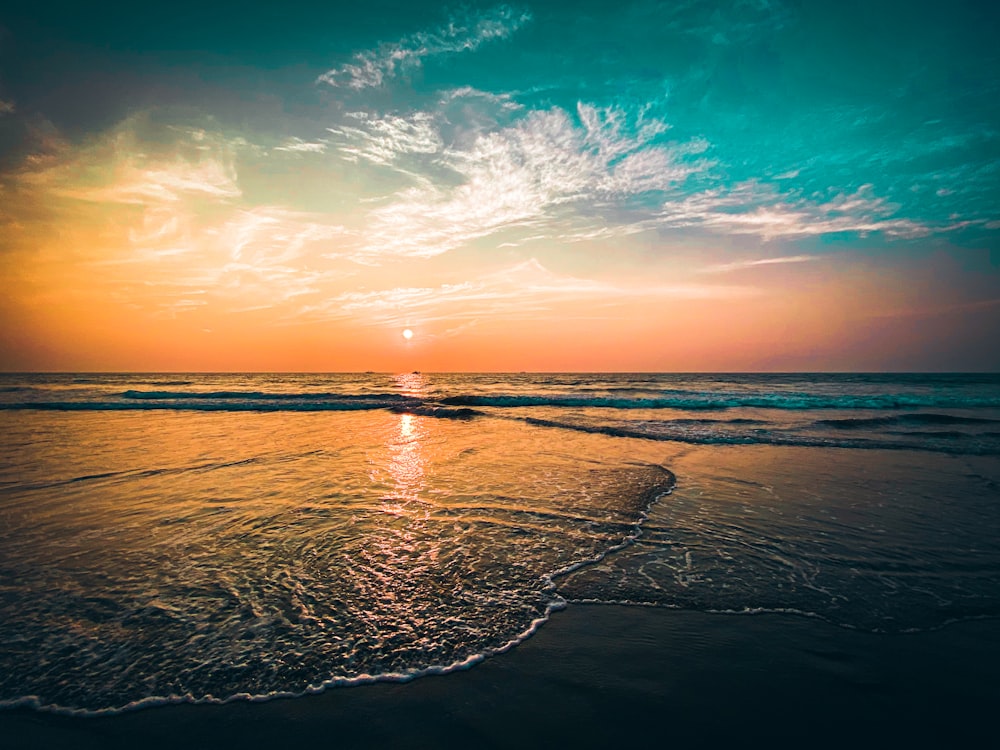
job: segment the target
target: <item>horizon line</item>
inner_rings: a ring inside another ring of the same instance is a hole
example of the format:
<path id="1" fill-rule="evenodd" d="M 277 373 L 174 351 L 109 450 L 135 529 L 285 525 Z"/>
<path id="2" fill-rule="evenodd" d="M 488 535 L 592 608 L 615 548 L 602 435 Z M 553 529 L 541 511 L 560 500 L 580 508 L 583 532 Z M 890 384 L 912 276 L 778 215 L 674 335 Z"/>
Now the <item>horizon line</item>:
<path id="1" fill-rule="evenodd" d="M 0 376 L 67 375 L 105 376 L 112 375 L 340 375 L 390 375 L 413 374 L 438 375 L 996 375 L 1000 376 L 1000 370 L 706 370 L 702 371 L 694 370 L 411 370 L 407 371 L 373 370 L 227 370 L 38 370 L 34 371 L 0 371 Z"/>

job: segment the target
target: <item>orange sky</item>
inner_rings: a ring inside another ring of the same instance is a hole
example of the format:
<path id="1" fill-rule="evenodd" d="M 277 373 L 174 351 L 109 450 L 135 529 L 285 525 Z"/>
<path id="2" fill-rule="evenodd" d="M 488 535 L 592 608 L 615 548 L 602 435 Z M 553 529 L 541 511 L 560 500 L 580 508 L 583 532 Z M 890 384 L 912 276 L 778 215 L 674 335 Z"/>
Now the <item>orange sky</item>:
<path id="1" fill-rule="evenodd" d="M 544 39 L 570 20 L 509 6 L 476 7 L 437 22 L 428 11 L 383 27 L 377 18 L 343 30 L 338 52 L 310 47 L 324 63 L 282 62 L 288 51 L 233 38 L 231 56 L 271 54 L 267 66 L 211 67 L 212 50 L 172 54 L 180 39 L 144 28 L 147 56 L 134 57 L 136 28 L 58 27 L 58 19 L 11 27 L 10 39 L 48 34 L 48 47 L 21 42 L 20 63 L 0 84 L 0 369 L 8 371 L 532 371 L 990 370 L 1000 368 L 1000 255 L 990 155 L 997 140 L 972 111 L 938 112 L 926 96 L 915 98 L 873 85 L 845 99 L 793 77 L 798 66 L 828 68 L 801 40 L 814 38 L 794 15 L 774 15 L 763 4 L 760 18 L 707 32 L 718 12 L 689 28 L 657 5 L 685 46 L 667 49 L 643 27 L 611 15 L 592 27 L 614 35 L 623 58 L 592 59 L 595 45 L 562 43 L 559 53 L 579 62 L 578 79 L 526 82 L 549 74 L 516 66 L 510 54 L 550 55 Z M 799 92 L 755 99 L 723 77 L 735 41 L 746 51 L 782 45 L 788 69 L 739 63 L 741 80 L 761 93 L 775 80 Z M 881 76 L 857 47 L 859 80 Z M 61 40 L 77 56 L 71 70 L 54 54 Z M 635 78 L 635 68 L 665 71 L 663 80 Z M 972 76 L 968 96 L 977 102 L 981 85 Z"/>

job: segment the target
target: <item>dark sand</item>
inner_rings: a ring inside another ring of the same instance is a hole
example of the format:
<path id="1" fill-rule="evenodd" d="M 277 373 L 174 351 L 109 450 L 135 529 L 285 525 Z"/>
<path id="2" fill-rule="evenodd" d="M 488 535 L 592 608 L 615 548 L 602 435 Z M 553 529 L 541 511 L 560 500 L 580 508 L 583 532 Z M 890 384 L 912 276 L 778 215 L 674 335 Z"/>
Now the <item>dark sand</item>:
<path id="1" fill-rule="evenodd" d="M 380 684 L 331 690 L 321 695 L 289 700 L 209 706 L 178 705 L 137 711 L 114 717 L 77 719 L 21 710 L 0 711 L 0 748 L 15 748 L 278 747 L 336 748 L 369 747 L 624 747 L 637 743 L 666 747 L 756 745 L 818 747 L 968 747 L 996 741 L 994 713 L 1000 700 L 1000 624 L 995 620 L 964 622 L 926 633 L 886 635 L 853 632 L 808 618 L 783 615 L 732 616 L 636 607 L 575 605 L 557 614 L 532 638 L 514 650 L 459 673 L 424 678 L 403 684 Z"/>

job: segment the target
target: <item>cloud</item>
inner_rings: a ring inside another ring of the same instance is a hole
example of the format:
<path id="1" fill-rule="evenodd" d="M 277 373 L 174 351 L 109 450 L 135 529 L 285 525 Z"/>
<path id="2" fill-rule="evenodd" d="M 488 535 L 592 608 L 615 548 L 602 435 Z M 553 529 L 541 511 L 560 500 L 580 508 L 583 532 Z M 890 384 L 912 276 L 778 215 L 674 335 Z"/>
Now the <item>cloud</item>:
<path id="1" fill-rule="evenodd" d="M 333 279 L 345 275 L 328 261 L 340 242 L 349 242 L 350 232 L 327 215 L 266 203 L 249 204 L 238 180 L 238 154 L 265 154 L 244 140 L 193 128 L 156 128 L 150 133 L 142 118 L 131 118 L 107 134 L 78 145 L 66 143 L 23 168 L 7 186 L 23 224 L 21 244 L 33 248 L 32 261 L 47 263 L 80 287 L 113 289 L 115 302 L 172 316 L 209 306 L 228 312 L 275 307 L 320 290 Z M 23 208 L 44 205 L 48 214 L 29 218 Z"/>
<path id="2" fill-rule="evenodd" d="M 322 261 L 331 244 L 348 233 L 343 227 L 328 222 L 324 217 L 277 206 L 260 206 L 229 211 L 211 221 L 168 205 L 145 213 L 142 226 L 130 231 L 127 252 L 96 263 L 106 278 L 114 278 L 136 307 L 165 309 L 171 317 L 196 308 L 191 305 L 179 305 L 176 300 L 189 298 L 193 294 L 204 294 L 197 307 L 213 305 L 217 311 L 236 313 L 281 307 L 290 301 L 322 292 L 333 280 L 344 276 Z"/>
<path id="3" fill-rule="evenodd" d="M 442 91 L 431 110 L 400 114 L 357 111 L 346 113 L 339 124 L 327 128 L 331 148 L 346 161 L 391 168 L 418 181 L 427 181 L 437 173 L 451 171 L 446 159 L 441 158 L 445 151 L 467 150 L 481 136 L 510 125 L 516 113 L 524 109 L 507 95 L 491 93 L 467 87 Z"/>
<path id="4" fill-rule="evenodd" d="M 218 137 L 209 142 L 205 132 L 199 129 L 180 131 L 182 135 L 168 148 L 153 149 L 138 136 L 141 118 L 130 118 L 107 135 L 75 148 L 66 143 L 43 159 L 28 162 L 27 167 L 16 176 L 22 186 L 45 191 L 51 196 L 97 203 L 113 203 L 143 205 L 164 202 L 177 202 L 188 198 L 196 200 L 233 200 L 242 195 L 236 176 L 235 157 L 242 140 L 230 142 Z"/>
<path id="5" fill-rule="evenodd" d="M 700 273 L 723 273 L 768 265 L 810 262 L 820 260 L 820 256 L 810 255 L 795 255 L 733 262 L 729 263 L 712 265 L 700 269 Z"/>
<path id="6" fill-rule="evenodd" d="M 348 123 L 329 130 L 335 139 L 331 145 L 343 158 L 404 173 L 415 184 L 375 201 L 375 207 L 361 217 L 357 244 L 343 251 L 357 262 L 379 265 L 393 258 L 432 258 L 496 235 L 498 247 L 515 247 L 530 241 L 571 242 L 608 241 L 647 231 L 677 230 L 725 235 L 753 235 L 765 240 L 790 239 L 846 232 L 910 239 L 950 230 L 953 226 L 933 226 L 897 215 L 898 206 L 875 194 L 871 184 L 854 190 L 806 197 L 778 181 L 792 179 L 791 171 L 767 183 L 753 180 L 691 192 L 690 187 L 720 180 L 707 153 L 711 145 L 702 137 L 683 142 L 666 141 L 670 125 L 643 108 L 598 107 L 580 102 L 573 114 L 560 108 L 527 111 L 508 124 L 482 130 L 469 140 L 453 140 L 446 131 L 449 120 L 438 111 L 393 115 L 351 114 Z"/>
<path id="7" fill-rule="evenodd" d="M 233 260 L 252 264 L 255 268 L 264 270 L 299 259 L 307 246 L 330 241 L 348 234 L 344 227 L 329 222 L 325 217 L 275 206 L 259 206 L 254 208 L 240 211 L 218 229 L 219 244 L 227 249 Z"/>
<path id="8" fill-rule="evenodd" d="M 774 176 L 774 180 L 783 180 L 794 179 L 800 175 L 800 169 L 793 169 Z"/>
<path id="9" fill-rule="evenodd" d="M 153 202 L 167 201 L 174 202 L 186 197 L 205 199 L 237 199 L 241 194 L 230 166 L 213 159 L 206 159 L 195 163 L 179 160 L 149 164 L 127 163 L 118 165 L 112 183 L 100 187 L 78 186 L 68 186 L 55 191 L 56 195 L 101 203 L 127 203 L 144 205 Z"/>
<path id="10" fill-rule="evenodd" d="M 407 71 L 420 67 L 427 58 L 474 50 L 486 42 L 507 38 L 532 18 L 527 12 L 518 11 L 506 5 L 501 5 L 476 15 L 470 14 L 454 17 L 446 24 L 433 30 L 417 32 L 396 42 L 384 42 L 375 49 L 356 53 L 351 62 L 330 70 L 319 76 L 317 82 L 355 90 L 381 86 L 387 80 Z"/>
<path id="11" fill-rule="evenodd" d="M 577 108 L 578 123 L 562 108 L 531 112 L 511 126 L 478 136 L 467 148 L 446 148 L 440 154 L 438 165 L 449 169 L 460 180 L 454 188 L 429 182 L 397 193 L 385 204 L 369 212 L 359 256 L 374 259 L 387 256 L 432 257 L 455 249 L 469 242 L 507 229 L 545 225 L 553 228 L 576 213 L 616 205 L 652 193 L 671 190 L 706 165 L 698 156 L 706 147 L 701 141 L 684 144 L 658 145 L 653 141 L 668 129 L 664 122 L 639 114 L 626 128 L 626 112 L 616 108 L 599 109 L 582 103 Z M 378 159 L 401 153 L 400 138 L 386 136 Z M 437 147 L 429 131 L 420 130 L 420 143 Z M 387 133 L 409 132 L 394 125 Z M 429 120 L 421 120 L 421 127 L 429 126 Z"/>
<path id="12" fill-rule="evenodd" d="M 593 307 L 614 307 L 641 297 L 684 299 L 717 299 L 752 296 L 758 293 L 756 289 L 744 286 L 679 283 L 671 284 L 621 285 L 553 273 L 535 258 L 470 280 L 429 287 L 399 287 L 345 292 L 318 305 L 305 306 L 298 314 L 315 319 L 357 318 L 373 325 L 401 325 L 411 322 L 427 323 L 437 321 L 473 320 L 498 315 L 508 318 L 534 318 L 559 304 L 570 301 L 586 301 Z"/>
<path id="13" fill-rule="evenodd" d="M 4 100 L 0 99 L 0 116 L 9 114 L 13 114 L 16 110 L 15 103 L 12 101 Z"/>
<path id="14" fill-rule="evenodd" d="M 348 231 L 321 216 L 277 206 L 265 206 L 232 210 L 213 221 L 204 221 L 190 214 L 159 211 L 147 215 L 144 231 L 130 234 L 131 252 L 118 261 L 118 265 L 135 266 L 134 279 L 149 277 L 169 279 L 169 289 L 158 296 L 165 297 L 190 294 L 192 288 L 208 288 L 210 299 L 229 313 L 279 307 L 290 300 L 319 292 L 332 279 L 342 276 L 321 261 L 330 250 L 330 244 L 345 236 Z M 127 270 L 118 274 L 125 279 L 130 275 Z"/>
<path id="15" fill-rule="evenodd" d="M 932 232 L 932 227 L 910 219 L 894 217 L 899 207 L 873 195 L 872 185 L 864 185 L 852 193 L 840 193 L 824 202 L 802 198 L 793 193 L 781 195 L 772 187 L 750 180 L 728 189 L 713 189 L 670 200 L 664 204 L 656 219 L 660 227 L 687 228 L 701 228 L 724 234 L 751 234 L 765 239 L 806 237 L 843 232 L 857 233 L 863 236 L 877 232 L 891 237 L 912 238 L 927 236 Z"/>
<path id="16" fill-rule="evenodd" d="M 327 148 L 327 142 L 322 140 L 316 141 L 308 141 L 295 137 L 291 137 L 272 150 L 300 154 L 321 153 L 325 152 Z"/>
<path id="17" fill-rule="evenodd" d="M 360 111 L 348 115 L 349 119 L 355 121 L 356 125 L 345 124 L 335 128 L 329 128 L 329 133 L 340 138 L 339 152 L 350 161 L 363 159 L 375 164 L 390 165 L 402 156 L 410 154 L 432 154 L 443 150 L 443 141 L 435 124 L 435 116 L 426 112 L 417 112 L 407 117 L 390 115 L 379 118 Z"/>

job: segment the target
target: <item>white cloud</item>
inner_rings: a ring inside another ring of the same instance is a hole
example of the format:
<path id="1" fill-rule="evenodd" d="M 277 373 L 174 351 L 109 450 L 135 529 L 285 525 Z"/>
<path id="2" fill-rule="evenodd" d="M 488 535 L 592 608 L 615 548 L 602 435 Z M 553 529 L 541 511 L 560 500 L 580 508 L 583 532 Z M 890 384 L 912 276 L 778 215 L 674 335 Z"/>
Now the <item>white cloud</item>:
<path id="1" fill-rule="evenodd" d="M 523 107 L 504 94 L 496 94 L 468 87 L 442 91 L 430 111 L 417 111 L 404 114 L 377 114 L 361 111 L 347 112 L 338 125 L 326 129 L 331 135 L 330 144 L 342 158 L 355 163 L 363 161 L 408 172 L 400 166 L 411 156 L 442 154 L 447 149 L 454 150 L 467 149 L 482 135 L 502 129 Z"/>
<path id="2" fill-rule="evenodd" d="M 276 206 L 259 206 L 252 209 L 239 211 L 219 229 L 219 244 L 227 249 L 232 259 L 248 261 L 259 267 L 263 265 L 270 266 L 299 258 L 307 245 L 326 242 L 343 236 L 348 232 L 341 226 L 328 223 L 319 216 Z"/>
<path id="3" fill-rule="evenodd" d="M 141 224 L 129 231 L 129 252 L 90 264 L 105 267 L 104 274 L 129 288 L 141 289 L 135 296 L 144 306 L 157 305 L 177 311 L 176 299 L 195 294 L 207 294 L 208 301 L 231 313 L 278 307 L 293 299 L 319 293 L 334 279 L 344 276 L 323 260 L 330 252 L 330 245 L 350 234 L 343 227 L 328 223 L 325 217 L 276 206 L 259 206 L 249 209 L 232 209 L 209 221 L 182 206 L 167 203 L 146 209 Z"/>
<path id="4" fill-rule="evenodd" d="M 486 42 L 508 37 L 530 19 L 529 13 L 517 11 L 507 5 L 501 5 L 477 15 L 455 16 L 445 25 L 432 30 L 417 32 L 396 42 L 382 43 L 376 49 L 356 53 L 351 62 L 330 70 L 320 76 L 316 82 L 357 90 L 378 86 L 402 72 L 419 67 L 426 58 L 474 50 Z"/>
<path id="5" fill-rule="evenodd" d="M 455 101 L 464 101 L 479 99 L 495 105 L 502 110 L 518 110 L 523 107 L 511 99 L 510 94 L 504 93 L 499 94 L 481 90 L 468 86 L 464 86 L 444 91 L 440 95 L 439 101 L 443 106 Z"/>
<path id="6" fill-rule="evenodd" d="M 820 260 L 820 256 L 810 255 L 797 255 L 793 256 L 786 256 L 739 261 L 729 263 L 712 265 L 700 269 L 700 273 L 723 273 L 763 266 L 781 264 L 795 264 Z"/>
<path id="7" fill-rule="evenodd" d="M 339 147 L 339 152 L 351 161 L 363 159 L 379 165 L 390 165 L 401 156 L 409 154 L 432 154 L 441 151 L 444 145 L 432 115 L 425 112 L 418 112 L 408 117 L 389 115 L 382 118 L 359 112 L 349 114 L 348 118 L 357 124 L 327 129 L 345 143 Z"/>
<path id="8" fill-rule="evenodd" d="M 739 184 L 728 190 L 714 189 L 667 201 L 656 219 L 660 227 L 701 228 L 725 234 L 755 234 L 766 240 L 783 237 L 806 237 L 841 232 L 851 232 L 865 235 L 877 232 L 890 236 L 906 238 L 922 237 L 932 233 L 930 227 L 908 219 L 893 217 L 898 207 L 874 195 L 870 185 L 863 186 L 853 193 L 842 193 L 822 202 L 812 201 L 794 195 L 778 194 L 771 188 L 752 181 Z"/>
<path id="9" fill-rule="evenodd" d="M 297 137 L 291 137 L 278 146 L 273 149 L 277 151 L 303 154 L 314 153 L 321 153 L 325 152 L 327 148 L 327 144 L 325 140 L 313 141 L 306 141 Z"/>
<path id="10" fill-rule="evenodd" d="M 672 189 L 706 164 L 686 158 L 705 149 L 701 142 L 663 147 L 650 142 L 667 128 L 664 122 L 652 119 L 639 123 L 630 136 L 622 125 L 626 114 L 614 108 L 601 109 L 579 104 L 580 126 L 562 108 L 532 112 L 511 126 L 478 136 L 468 148 L 447 148 L 440 152 L 438 163 L 462 179 L 454 188 L 427 183 L 395 193 L 390 202 L 369 212 L 359 255 L 374 258 L 386 256 L 432 257 L 457 248 L 469 242 L 510 228 L 545 225 L 553 227 L 575 208 L 613 205 L 647 193 Z M 410 120 L 404 129 L 393 121 L 372 160 L 397 155 L 414 142 L 430 149 L 439 143 L 431 135 L 429 119 L 423 118 L 418 129 Z"/>
<path id="11" fill-rule="evenodd" d="M 277 206 L 258 206 L 251 209 L 235 210 L 210 225 L 199 224 L 190 216 L 179 224 L 186 229 L 181 236 L 157 235 L 153 244 L 135 248 L 135 258 L 142 262 L 141 268 L 158 272 L 169 270 L 170 288 L 159 295 L 168 297 L 188 294 L 190 288 L 207 288 L 211 302 L 230 312 L 240 312 L 279 307 L 294 299 L 320 293 L 338 274 L 322 262 L 323 255 L 329 251 L 329 244 L 347 233 L 342 227 L 326 223 L 322 217 Z M 180 247 L 178 252 L 163 252 L 160 247 Z"/>
<path id="12" fill-rule="evenodd" d="M 751 181 L 694 192 L 686 188 L 693 173 L 712 179 L 708 142 L 699 137 L 683 143 L 665 141 L 670 126 L 644 108 L 637 111 L 579 103 L 574 114 L 559 108 L 522 112 L 496 109 L 509 101 L 469 89 L 447 91 L 435 111 L 383 116 L 354 112 L 342 126 L 330 129 L 334 146 L 345 159 L 393 169 L 412 180 L 411 186 L 374 202 L 377 206 L 362 217 L 358 243 L 344 252 L 360 263 L 379 264 L 393 257 L 430 258 L 497 234 L 499 247 L 519 246 L 530 239 L 557 242 L 607 241 L 650 230 L 675 229 L 733 235 L 754 235 L 763 239 L 796 238 L 843 232 L 913 238 L 948 229 L 896 216 L 897 206 L 875 195 L 871 185 L 829 197 L 805 197 L 793 190 L 782 191 L 778 181 L 792 179 L 798 171 L 785 172 L 769 183 Z M 444 106 L 453 101 L 461 101 L 463 119 L 470 119 L 469 112 L 488 111 L 484 121 L 464 138 L 456 138 Z"/>

